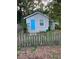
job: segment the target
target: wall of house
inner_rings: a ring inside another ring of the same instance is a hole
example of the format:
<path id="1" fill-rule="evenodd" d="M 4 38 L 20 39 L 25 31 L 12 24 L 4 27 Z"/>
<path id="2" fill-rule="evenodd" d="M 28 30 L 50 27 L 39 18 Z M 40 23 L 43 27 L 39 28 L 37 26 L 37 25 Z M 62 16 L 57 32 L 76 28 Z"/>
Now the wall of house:
<path id="1" fill-rule="evenodd" d="M 40 14 L 37 14 L 33 16 L 26 19 L 26 23 L 30 25 L 27 25 L 28 31 L 29 32 L 33 33 L 34 32 L 46 31 L 48 29 L 49 25 L 49 19 L 46 17 Z M 35 27 L 36 29 L 35 30 L 31 30 L 31 19 L 34 19 L 36 23 L 35 22 Z M 40 26 L 40 20 L 43 20 L 44 22 L 44 26 Z"/>

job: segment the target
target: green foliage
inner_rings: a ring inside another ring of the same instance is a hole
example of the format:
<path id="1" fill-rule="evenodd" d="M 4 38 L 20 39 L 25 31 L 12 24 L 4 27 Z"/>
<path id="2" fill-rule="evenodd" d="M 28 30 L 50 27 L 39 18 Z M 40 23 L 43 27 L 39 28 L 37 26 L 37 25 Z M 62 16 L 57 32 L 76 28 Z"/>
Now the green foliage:
<path id="1" fill-rule="evenodd" d="M 17 13 L 17 23 L 20 24 L 21 22 L 22 17 L 22 13 L 21 10 L 18 10 Z"/>
<path id="2" fill-rule="evenodd" d="M 34 52 L 36 51 L 37 47 L 35 46 L 33 47 L 32 47 L 31 51 Z"/>
<path id="3" fill-rule="evenodd" d="M 61 30 L 61 27 L 59 25 L 55 25 L 55 29 L 60 30 Z"/>
<path id="4" fill-rule="evenodd" d="M 52 54 L 52 59 L 58 59 L 58 55 L 54 52 Z"/>
<path id="5" fill-rule="evenodd" d="M 24 31 L 25 33 L 27 29 L 26 19 L 25 21 L 25 19 L 21 19 L 21 25 Z"/>
<path id="6" fill-rule="evenodd" d="M 27 20 L 21 19 L 21 24 L 23 28 L 26 28 L 26 22 L 25 21 Z"/>
<path id="7" fill-rule="evenodd" d="M 17 47 L 17 51 L 19 51 L 21 48 L 22 47 Z"/>

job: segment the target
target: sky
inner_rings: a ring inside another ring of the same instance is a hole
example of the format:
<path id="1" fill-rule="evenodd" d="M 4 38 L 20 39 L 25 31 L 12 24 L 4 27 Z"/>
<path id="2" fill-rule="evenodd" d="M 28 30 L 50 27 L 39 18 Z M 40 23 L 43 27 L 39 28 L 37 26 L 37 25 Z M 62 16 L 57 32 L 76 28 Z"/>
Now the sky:
<path id="1" fill-rule="evenodd" d="M 52 0 L 41 0 L 44 5 L 46 6 L 48 3 L 54 1 Z M 38 3 L 38 1 L 36 0 L 33 2 Z"/>
<path id="2" fill-rule="evenodd" d="M 48 3 L 54 1 L 52 0 L 42 0 L 42 3 L 46 6 Z"/>

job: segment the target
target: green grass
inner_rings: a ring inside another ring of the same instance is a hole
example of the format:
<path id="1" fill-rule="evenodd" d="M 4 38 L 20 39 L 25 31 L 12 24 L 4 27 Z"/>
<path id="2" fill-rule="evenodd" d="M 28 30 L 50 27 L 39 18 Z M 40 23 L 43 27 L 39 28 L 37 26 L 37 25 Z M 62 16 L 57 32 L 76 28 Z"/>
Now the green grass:
<path id="1" fill-rule="evenodd" d="M 31 48 L 32 53 L 36 51 L 37 47 L 36 46 L 34 47 Z"/>
<path id="2" fill-rule="evenodd" d="M 19 47 L 17 47 L 17 51 L 18 51 L 22 48 Z"/>
<path id="3" fill-rule="evenodd" d="M 19 56 L 21 48 L 22 47 L 17 47 L 17 56 Z"/>
<path id="4" fill-rule="evenodd" d="M 58 59 L 58 55 L 57 57 L 56 53 L 53 53 L 52 55 L 52 59 Z"/>

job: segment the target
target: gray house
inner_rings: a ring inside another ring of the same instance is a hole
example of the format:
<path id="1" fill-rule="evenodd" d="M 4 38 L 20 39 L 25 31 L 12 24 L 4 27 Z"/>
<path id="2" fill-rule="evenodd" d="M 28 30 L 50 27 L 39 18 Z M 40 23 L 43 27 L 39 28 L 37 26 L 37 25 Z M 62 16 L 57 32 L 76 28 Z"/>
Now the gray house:
<path id="1" fill-rule="evenodd" d="M 46 15 L 39 12 L 36 12 L 26 17 L 23 18 L 26 20 L 27 28 L 29 33 L 34 33 L 41 32 L 44 31 L 45 33 L 47 29 L 48 31 L 49 25 L 49 19 L 47 15 L 46 17 Z"/>

